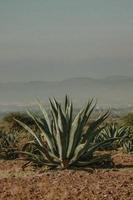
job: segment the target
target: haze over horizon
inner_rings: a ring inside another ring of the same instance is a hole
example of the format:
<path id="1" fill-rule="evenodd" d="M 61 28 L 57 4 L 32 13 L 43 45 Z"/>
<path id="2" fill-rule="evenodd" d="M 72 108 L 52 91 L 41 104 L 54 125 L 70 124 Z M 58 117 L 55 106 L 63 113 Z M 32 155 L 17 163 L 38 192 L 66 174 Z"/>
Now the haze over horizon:
<path id="1" fill-rule="evenodd" d="M 16 0 L 0 1 L 0 82 L 21 81 L 59 81 L 74 77 L 85 77 L 100 78 L 115 75 L 133 77 L 133 4 L 133 0 L 111 0 L 95 0 L 91 1 L 85 0 L 48 0 L 45 1 L 41 0 L 22 0 L 24 1 Z"/>

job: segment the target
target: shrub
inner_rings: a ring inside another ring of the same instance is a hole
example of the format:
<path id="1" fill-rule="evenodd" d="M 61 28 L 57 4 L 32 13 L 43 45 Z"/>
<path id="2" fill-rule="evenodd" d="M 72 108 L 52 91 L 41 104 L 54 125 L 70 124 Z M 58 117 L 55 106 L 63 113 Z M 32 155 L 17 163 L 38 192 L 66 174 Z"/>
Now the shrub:
<path id="1" fill-rule="evenodd" d="M 130 113 L 128 114 L 122 118 L 122 120 L 124 123 L 124 125 L 133 129 L 133 113 Z"/>
<path id="2" fill-rule="evenodd" d="M 10 131 L 20 131 L 22 130 L 22 126 L 21 126 L 13 119 L 17 119 L 24 122 L 26 124 L 28 124 L 28 126 L 33 126 L 34 124 L 34 120 L 33 122 L 32 118 L 29 117 L 27 113 L 14 112 L 7 114 L 3 119 L 3 121 L 7 123 L 8 125 L 8 127 Z"/>

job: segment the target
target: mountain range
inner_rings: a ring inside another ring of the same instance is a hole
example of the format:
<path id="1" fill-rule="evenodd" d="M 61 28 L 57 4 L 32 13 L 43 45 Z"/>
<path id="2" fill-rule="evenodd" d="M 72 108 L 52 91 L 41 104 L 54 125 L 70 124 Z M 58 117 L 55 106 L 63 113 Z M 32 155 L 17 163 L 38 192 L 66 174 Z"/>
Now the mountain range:
<path id="1" fill-rule="evenodd" d="M 72 78 L 61 81 L 41 81 L 19 82 L 10 82 L 0 83 L 0 109 L 6 109 L 11 107 L 13 108 L 22 107 L 28 104 L 34 104 L 35 97 L 39 97 L 42 101 L 47 102 L 49 97 L 55 97 L 61 99 L 67 94 L 71 96 L 76 105 L 81 105 L 81 103 L 86 102 L 90 98 L 95 97 L 98 101 L 98 106 L 109 106 L 120 107 L 125 106 L 123 107 L 133 106 L 133 77 L 119 76 L 110 76 L 105 78 L 99 79 L 86 77 L 82 77 Z"/>

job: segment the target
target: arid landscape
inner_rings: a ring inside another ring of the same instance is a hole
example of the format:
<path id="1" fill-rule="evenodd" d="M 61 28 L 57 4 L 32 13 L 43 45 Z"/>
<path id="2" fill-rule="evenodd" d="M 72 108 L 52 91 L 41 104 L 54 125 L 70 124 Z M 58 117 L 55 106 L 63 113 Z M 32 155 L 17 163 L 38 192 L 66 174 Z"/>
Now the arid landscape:
<path id="1" fill-rule="evenodd" d="M 0 200 L 133 200 L 133 0 L 95 0 L 91 1 L 85 0 L 1 0 L 0 3 Z"/>
<path id="2" fill-rule="evenodd" d="M 57 128 L 52 130 L 53 124 L 52 116 L 49 116 L 49 121 L 45 121 L 47 118 L 47 114 L 42 115 L 27 113 L 10 113 L 1 119 L 0 124 L 1 133 L 0 138 L 0 199 L 3 200 L 54 200 L 79 200 L 133 200 L 133 139 L 132 128 L 133 114 L 131 113 L 121 117 L 113 118 L 108 116 L 108 113 L 100 115 L 99 118 L 97 111 L 90 119 L 90 115 L 94 109 L 92 100 L 84 109 L 82 114 L 81 110 L 68 125 L 63 127 L 63 124 L 67 118 L 65 118 L 66 115 L 64 110 L 57 101 L 53 99 L 51 102 L 51 112 L 56 113 L 56 109 L 61 109 L 55 121 L 57 124 Z M 69 155 L 66 162 L 66 157 L 61 157 L 60 152 L 60 148 L 62 148 L 62 152 L 66 152 L 62 145 L 63 145 L 63 140 L 66 139 L 67 134 L 70 134 L 68 142 L 67 153 L 69 150 L 69 146 L 72 142 L 71 152 L 74 147 L 74 154 L 72 154 L 72 159 Z M 49 145 L 52 140 L 58 133 L 58 130 L 60 139 L 63 132 L 63 139 L 61 142 L 55 137 L 58 152 L 52 152 Z M 72 116 L 72 105 L 67 95 L 65 101 L 65 106 L 71 110 L 70 120 Z M 80 145 L 74 146 L 76 140 L 81 143 L 80 157 L 76 152 Z M 85 142 L 85 137 L 87 137 L 86 141 L 90 143 L 84 153 L 84 146 L 82 146 Z M 45 135 L 44 139 L 40 138 L 41 134 L 40 130 Z M 70 124 L 71 126 L 70 133 L 66 132 Z M 82 117 L 82 120 L 78 122 L 80 126 L 75 122 Z M 59 131 L 62 123 L 62 132 Z M 84 157 L 88 151 L 89 152 L 88 156 Z M 71 165 L 71 160 L 76 159 Z M 73 126 L 77 127 L 73 132 Z M 51 134 L 50 138 L 47 138 L 48 134 Z M 75 134 L 74 138 L 72 138 L 71 134 Z M 40 112 L 44 111 L 42 106 Z M 48 123 L 50 123 L 50 127 L 48 129 Z M 51 159 L 56 157 L 57 160 Z M 54 132 L 46 132 L 51 130 Z M 78 139 L 80 132 L 82 133 Z M 93 134 L 95 136 L 92 141 Z M 94 146 L 94 150 L 90 151 Z M 106 123 L 103 122 L 106 118 Z"/>

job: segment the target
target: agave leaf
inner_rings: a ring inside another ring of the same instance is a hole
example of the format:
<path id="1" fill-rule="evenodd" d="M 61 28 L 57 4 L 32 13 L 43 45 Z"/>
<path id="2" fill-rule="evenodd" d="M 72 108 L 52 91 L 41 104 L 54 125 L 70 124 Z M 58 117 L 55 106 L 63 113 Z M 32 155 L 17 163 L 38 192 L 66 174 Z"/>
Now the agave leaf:
<path id="1" fill-rule="evenodd" d="M 88 145 L 95 142 L 97 138 L 100 134 L 101 132 L 104 128 L 105 127 L 99 127 L 101 128 L 96 128 L 96 130 L 94 130 L 94 131 L 89 133 L 89 132 L 86 134 L 85 135 L 83 138 L 83 141 L 87 141 L 86 140 L 88 141 Z"/>
<path id="2" fill-rule="evenodd" d="M 69 106 L 68 104 L 68 107 L 66 111 L 66 116 L 68 120 L 69 126 L 70 127 L 72 121 L 73 107 L 73 106 L 71 101 Z"/>
<path id="3" fill-rule="evenodd" d="M 54 114 L 56 115 L 57 118 L 58 114 L 58 108 L 60 104 L 57 102 L 55 98 L 52 98 L 52 101 L 50 98 L 49 100 L 51 108 L 51 111 L 55 113 Z"/>
<path id="4" fill-rule="evenodd" d="M 76 148 L 74 152 L 74 154 L 72 158 L 69 163 L 69 165 L 73 164 L 74 162 L 78 160 L 78 159 L 82 153 L 86 144 L 86 143 L 82 144 L 79 144 Z"/>
<path id="5" fill-rule="evenodd" d="M 74 164 L 79 167 L 84 167 L 90 165 L 101 163 L 102 161 L 107 160 L 111 161 L 110 155 L 103 155 L 99 156 L 97 158 L 97 156 L 93 158 L 89 159 L 91 160 L 85 161 L 78 161 Z"/>
<path id="6" fill-rule="evenodd" d="M 43 145 L 40 141 L 40 140 L 37 136 L 32 130 L 31 128 L 22 122 L 16 119 L 14 120 L 17 122 L 26 130 L 34 137 L 40 146 L 44 146 Z"/>
<path id="7" fill-rule="evenodd" d="M 83 122 L 82 126 L 85 126 L 88 120 L 96 106 L 96 102 L 92 107 L 91 109 L 91 107 L 93 100 L 92 98 L 92 100 L 88 102 L 86 107 L 83 113 L 83 117 L 82 122 Z"/>
<path id="8" fill-rule="evenodd" d="M 87 145 L 95 138 L 96 134 L 100 133 L 96 131 L 97 127 L 106 119 L 108 115 L 107 114 L 109 113 L 106 113 L 102 116 L 96 121 L 92 123 L 86 132 L 85 136 L 86 135 L 87 144 L 85 145 Z M 71 157 L 72 156 L 73 156 L 74 151 L 77 145 L 80 144 L 81 141 L 80 140 L 82 134 L 82 130 L 84 126 L 84 122 L 85 119 L 84 116 L 82 120 L 84 120 L 77 123 L 79 123 L 78 131 L 80 132 L 75 132 L 74 136 L 75 136 L 73 140 L 74 140 L 73 144 L 72 144 L 73 146 L 71 148 L 71 153 L 70 153 L 67 155 Z M 92 102 L 89 102 L 85 110 L 85 114 L 86 113 L 88 109 L 89 109 Z M 91 109 L 88 115 L 90 116 L 90 114 L 94 108 L 93 106 L 93 109 Z"/>
<path id="9" fill-rule="evenodd" d="M 92 136 L 93 138 L 93 134 L 94 130 L 96 130 L 101 124 L 102 123 L 103 123 L 105 119 L 109 116 L 109 112 L 107 112 L 100 117 L 99 118 L 99 119 L 93 122 L 92 123 L 86 131 L 86 139 L 88 136 L 88 139 L 89 137 L 88 142 Z"/>
<path id="10" fill-rule="evenodd" d="M 58 125 L 61 131 L 65 133 L 63 134 L 67 133 L 67 122 L 64 114 L 61 108 L 61 106 L 59 106 L 58 109 Z"/>
<path id="11" fill-rule="evenodd" d="M 88 150 L 88 145 L 87 143 L 81 144 L 78 146 L 77 147 L 75 151 L 74 157 L 71 159 L 70 164 L 76 163 L 74 162 L 77 161 L 84 155 L 84 157 L 86 157 L 92 155 L 93 152 L 100 147 L 102 147 L 102 146 L 111 142 L 115 140 L 113 137 L 112 139 L 110 139 L 107 141 L 102 142 L 97 144 L 93 144 Z"/>
<path id="12" fill-rule="evenodd" d="M 69 141 L 71 128 L 72 128 L 73 113 L 73 106 L 71 101 L 69 106 L 68 104 L 68 107 L 66 111 L 66 114 L 67 126 L 66 141 L 66 149 L 67 147 L 66 152 L 68 149 Z"/>
<path id="13" fill-rule="evenodd" d="M 42 147 L 33 141 L 29 142 L 27 142 L 23 147 L 22 151 L 24 151 L 24 153 L 29 145 L 36 147 L 36 150 L 40 150 L 39 151 L 43 156 L 43 158 L 47 161 L 52 162 L 56 161 L 57 163 L 59 161 L 57 157 L 48 150 L 45 146 L 44 144 L 43 147 Z"/>
<path id="14" fill-rule="evenodd" d="M 62 157 L 61 155 L 62 159 L 65 159 L 66 158 L 67 144 L 67 140 L 66 142 L 67 137 L 66 136 L 68 133 L 68 128 L 66 119 L 64 114 L 61 108 L 61 106 L 59 106 L 58 111 L 58 125 L 60 134 L 62 149 Z"/>
<path id="15" fill-rule="evenodd" d="M 65 132 L 64 128 L 64 124 L 63 124 L 64 122 L 62 116 L 61 108 L 58 107 L 58 118 L 56 118 L 54 122 L 55 122 L 56 132 L 56 140 L 58 149 L 59 157 L 60 155 L 60 160 L 64 160 L 63 159 L 65 156 L 65 150 L 66 146 L 65 139 L 64 130 Z"/>
<path id="16" fill-rule="evenodd" d="M 93 107 L 92 105 L 92 109 L 91 107 L 93 100 L 93 99 L 90 101 L 89 101 L 82 115 L 81 116 L 81 120 L 79 124 L 80 125 L 79 128 L 79 133 L 75 140 L 76 140 L 75 144 L 76 143 L 75 147 L 76 146 L 81 142 L 82 142 L 83 138 L 83 135 L 82 135 L 84 131 L 85 130 L 83 130 L 85 126 L 88 126 L 86 124 L 90 117 L 92 112 L 93 112 L 94 109 L 96 105 L 95 103 Z"/>
<path id="17" fill-rule="evenodd" d="M 55 138 L 57 143 L 58 151 L 61 161 L 64 157 L 65 159 L 66 151 L 66 142 L 67 126 L 67 122 L 64 114 L 62 110 L 60 105 L 58 104 L 57 116 L 56 114 L 53 109 L 53 123 L 55 128 L 56 134 L 55 133 L 56 137 Z"/>
<path id="18" fill-rule="evenodd" d="M 83 153 L 85 157 L 86 157 L 90 155 L 96 150 L 99 148 L 103 147 L 105 145 L 109 145 L 116 140 L 118 139 L 116 138 L 110 138 L 110 139 L 103 141 L 99 143 L 94 144 L 90 147 L 88 148 L 87 144 L 86 146 L 85 146 L 83 151 L 81 155 L 82 157 Z"/>
<path id="19" fill-rule="evenodd" d="M 46 121 L 47 125 L 49 129 L 50 134 L 52 132 L 51 129 L 50 121 L 47 113 L 45 109 L 42 105 L 38 99 L 37 101 L 41 111 L 43 114 L 44 118 Z"/>
<path id="20" fill-rule="evenodd" d="M 79 134 L 81 134 L 81 132 L 79 132 L 79 128 L 81 120 L 81 116 L 83 112 L 83 109 L 82 111 L 78 113 L 78 114 L 75 118 L 72 124 L 72 127 L 70 131 L 70 135 L 68 147 L 67 154 L 67 158 L 71 157 L 73 154 L 75 149 L 76 143 L 77 142 L 76 137 L 78 137 Z"/>
<path id="21" fill-rule="evenodd" d="M 69 100 L 68 96 L 66 94 L 65 99 L 65 113 L 67 111 L 69 103 L 70 103 Z"/>
<path id="22" fill-rule="evenodd" d="M 48 145 L 52 153 L 54 153 L 54 145 L 52 140 L 53 138 L 52 139 L 51 135 L 49 131 L 47 132 L 46 128 L 44 131 L 42 128 L 39 124 L 36 117 L 30 112 L 28 111 L 29 116 L 33 119 L 35 123 L 38 127 L 43 135 L 44 135 Z"/>
<path id="23" fill-rule="evenodd" d="M 27 160 L 31 162 L 36 163 L 39 165 L 39 164 L 43 164 L 43 163 L 39 158 L 39 156 L 30 152 L 20 151 L 17 153 L 28 156 L 28 157 L 24 159 Z"/>
<path id="24" fill-rule="evenodd" d="M 55 107 L 55 106 L 51 99 L 49 99 L 51 110 L 51 111 L 56 118 L 58 115 L 58 106 Z"/>
<path id="25" fill-rule="evenodd" d="M 53 98 L 53 102 L 56 109 L 58 110 L 59 104 L 56 100 L 57 99 Z"/>

